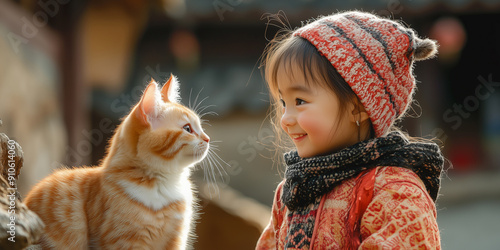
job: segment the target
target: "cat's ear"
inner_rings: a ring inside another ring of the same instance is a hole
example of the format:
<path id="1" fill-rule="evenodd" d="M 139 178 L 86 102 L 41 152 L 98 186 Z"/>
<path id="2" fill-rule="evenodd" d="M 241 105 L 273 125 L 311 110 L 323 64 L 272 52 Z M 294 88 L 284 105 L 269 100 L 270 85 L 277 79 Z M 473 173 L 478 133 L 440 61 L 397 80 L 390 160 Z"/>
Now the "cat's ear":
<path id="1" fill-rule="evenodd" d="M 159 99 L 157 83 L 153 80 L 151 80 L 151 81 L 144 92 L 142 97 L 139 103 L 137 112 L 136 113 L 143 123 L 148 124 L 150 123 L 151 119 L 157 117 L 157 108 L 158 104 L 157 102 Z"/>
<path id="2" fill-rule="evenodd" d="M 179 83 L 177 79 L 174 75 L 171 74 L 169 79 L 168 80 L 164 85 L 161 90 L 162 100 L 165 102 L 169 102 L 178 103 L 180 102 Z"/>

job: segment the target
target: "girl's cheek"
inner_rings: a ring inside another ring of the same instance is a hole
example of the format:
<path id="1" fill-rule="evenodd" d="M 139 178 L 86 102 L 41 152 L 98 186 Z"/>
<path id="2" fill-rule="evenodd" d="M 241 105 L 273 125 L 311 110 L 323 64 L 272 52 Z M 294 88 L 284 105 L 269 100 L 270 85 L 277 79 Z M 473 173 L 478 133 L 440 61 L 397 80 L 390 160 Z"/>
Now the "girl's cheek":
<path id="1" fill-rule="evenodd" d="M 303 130 L 310 136 L 314 137 L 322 134 L 322 123 L 319 118 L 315 116 L 311 116 L 303 115 L 298 118 L 298 122 Z"/>

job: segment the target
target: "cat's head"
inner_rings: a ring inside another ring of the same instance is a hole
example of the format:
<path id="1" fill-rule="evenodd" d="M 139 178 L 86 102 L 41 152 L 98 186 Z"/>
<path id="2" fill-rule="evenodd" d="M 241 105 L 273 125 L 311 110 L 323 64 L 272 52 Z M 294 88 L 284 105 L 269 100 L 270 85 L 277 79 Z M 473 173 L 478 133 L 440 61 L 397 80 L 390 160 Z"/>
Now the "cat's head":
<path id="1" fill-rule="evenodd" d="M 201 125 L 200 119 L 196 113 L 188 108 L 180 104 L 179 89 L 179 84 L 176 78 L 172 74 L 170 78 L 160 90 L 156 82 L 151 81 L 144 92 L 142 98 L 129 115 L 124 122 L 125 127 L 122 131 L 122 138 L 124 138 L 128 145 L 136 148 L 132 150 L 140 160 L 158 170 L 170 172 L 177 171 L 201 161 L 207 155 L 210 139 L 204 131 Z"/>

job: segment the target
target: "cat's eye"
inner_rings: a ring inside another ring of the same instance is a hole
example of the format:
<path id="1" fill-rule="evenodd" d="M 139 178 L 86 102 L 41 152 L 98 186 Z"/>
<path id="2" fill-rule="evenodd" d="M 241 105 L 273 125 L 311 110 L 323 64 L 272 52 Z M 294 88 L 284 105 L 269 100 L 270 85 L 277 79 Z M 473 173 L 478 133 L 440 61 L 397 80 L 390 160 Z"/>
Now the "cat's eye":
<path id="1" fill-rule="evenodd" d="M 192 133 L 193 132 L 192 128 L 190 124 L 185 124 L 187 125 L 184 125 L 183 129 L 189 133 Z"/>

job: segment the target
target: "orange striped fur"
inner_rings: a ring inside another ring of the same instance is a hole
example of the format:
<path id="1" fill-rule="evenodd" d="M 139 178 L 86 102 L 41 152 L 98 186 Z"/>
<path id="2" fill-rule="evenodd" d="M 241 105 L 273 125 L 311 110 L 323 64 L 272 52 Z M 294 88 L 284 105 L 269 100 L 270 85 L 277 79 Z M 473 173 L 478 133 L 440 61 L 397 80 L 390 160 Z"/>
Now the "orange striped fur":
<path id="1" fill-rule="evenodd" d="M 107 153 L 100 166 L 59 170 L 36 185 L 26 197 L 26 205 L 39 215 L 46 225 L 45 233 L 42 238 L 40 244 L 44 249 L 184 249 L 188 246 L 188 240 L 193 214 L 193 201 L 192 188 L 189 179 L 191 167 L 206 156 L 209 145 L 209 137 L 204 133 L 198 116 L 191 110 L 179 104 L 177 80 L 172 76 L 160 91 L 154 81 L 149 84 L 139 102 L 116 130 L 108 148 Z"/>

